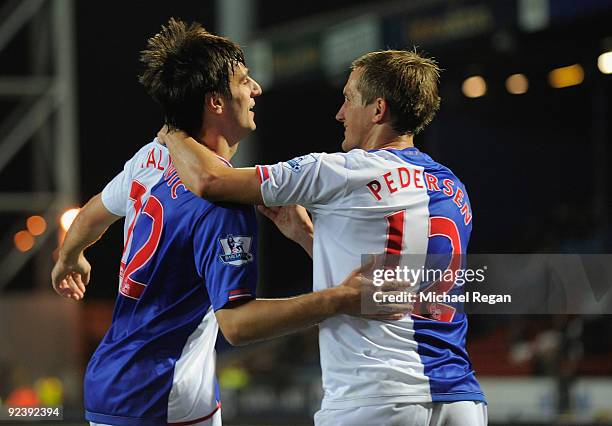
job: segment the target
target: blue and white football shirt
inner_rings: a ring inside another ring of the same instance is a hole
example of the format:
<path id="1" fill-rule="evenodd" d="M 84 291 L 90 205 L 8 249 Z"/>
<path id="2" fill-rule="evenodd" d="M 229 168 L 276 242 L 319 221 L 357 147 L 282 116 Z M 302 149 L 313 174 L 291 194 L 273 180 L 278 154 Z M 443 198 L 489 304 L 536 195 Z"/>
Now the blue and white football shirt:
<path id="1" fill-rule="evenodd" d="M 452 172 L 415 148 L 401 150 L 379 150 L 368 152 L 356 148 L 347 153 L 311 154 L 274 165 L 257 167 L 263 199 L 267 206 L 302 204 L 312 213 L 315 232 L 313 251 L 315 291 L 342 283 L 347 275 L 360 264 L 362 254 L 376 253 L 405 254 L 437 254 L 466 253 L 472 226 L 472 212 L 465 187 Z M 435 320 L 411 315 L 399 321 L 383 322 L 341 315 L 325 320 L 320 326 L 320 355 L 322 367 L 324 396 L 321 408 L 346 408 L 389 403 L 416 403 L 469 400 L 485 401 L 465 349 L 467 319 L 465 314 L 442 312 Z"/>
<path id="2" fill-rule="evenodd" d="M 141 149 L 103 190 L 102 201 L 110 212 L 125 217 L 124 234 L 125 246 L 121 263 L 118 294 L 110 328 L 89 362 L 85 378 L 85 396 L 86 418 L 92 422 L 119 425 L 165 425 L 169 423 L 190 424 L 211 417 L 220 405 L 215 376 L 215 344 L 218 328 L 214 312 L 233 300 L 254 298 L 257 278 L 256 260 L 256 220 L 252 206 L 214 204 L 197 197 L 185 188 L 171 163 L 167 149 L 154 141 Z"/>

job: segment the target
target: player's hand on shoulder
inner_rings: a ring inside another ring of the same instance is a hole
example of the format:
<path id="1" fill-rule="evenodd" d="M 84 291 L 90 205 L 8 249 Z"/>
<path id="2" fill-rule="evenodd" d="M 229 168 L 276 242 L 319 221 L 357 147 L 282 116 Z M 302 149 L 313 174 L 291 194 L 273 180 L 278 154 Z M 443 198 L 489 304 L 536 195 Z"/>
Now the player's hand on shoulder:
<path id="1" fill-rule="evenodd" d="M 342 299 L 340 309 L 340 313 L 356 316 L 369 319 L 384 320 L 398 320 L 403 318 L 412 311 L 414 305 L 407 303 L 376 303 L 375 293 L 387 295 L 396 295 L 408 288 L 405 283 L 397 282 L 387 282 L 381 286 L 375 286 L 372 277 L 373 270 L 376 266 L 376 258 L 372 257 L 368 263 L 354 270 L 347 277 L 336 289 L 342 293 Z"/>
<path id="2" fill-rule="evenodd" d="M 284 236 L 302 245 L 307 240 L 313 238 L 313 224 L 305 208 L 299 205 L 290 205 L 278 207 L 267 207 L 259 204 L 258 210 L 265 216 L 274 222 L 274 223 Z"/>
<path id="3" fill-rule="evenodd" d="M 162 145 L 166 146 L 169 141 L 175 140 L 179 141 L 190 136 L 188 134 L 179 129 L 170 129 L 166 124 L 157 132 L 157 142 Z"/>
<path id="4" fill-rule="evenodd" d="M 76 300 L 82 300 L 85 294 L 86 286 L 89 282 L 91 270 L 91 266 L 82 253 L 75 259 L 68 259 L 60 256 L 52 271 L 52 284 L 54 289 L 59 295 Z"/>
<path id="5" fill-rule="evenodd" d="M 165 125 L 158 131 L 157 136 L 157 142 L 162 145 L 165 146 L 166 146 L 166 142 L 167 134 L 169 130 L 167 125 Z"/>

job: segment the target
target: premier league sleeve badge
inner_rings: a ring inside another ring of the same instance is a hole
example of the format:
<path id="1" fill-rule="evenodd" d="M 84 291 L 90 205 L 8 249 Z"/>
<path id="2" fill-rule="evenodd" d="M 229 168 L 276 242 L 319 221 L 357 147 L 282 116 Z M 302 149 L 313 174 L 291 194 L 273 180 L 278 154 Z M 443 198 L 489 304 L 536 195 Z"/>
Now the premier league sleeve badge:
<path id="1" fill-rule="evenodd" d="M 223 263 L 235 266 L 241 266 L 250 262 L 253 260 L 253 256 L 250 252 L 252 237 L 235 235 L 228 234 L 225 238 L 220 238 L 219 240 L 224 254 L 218 256 Z"/>

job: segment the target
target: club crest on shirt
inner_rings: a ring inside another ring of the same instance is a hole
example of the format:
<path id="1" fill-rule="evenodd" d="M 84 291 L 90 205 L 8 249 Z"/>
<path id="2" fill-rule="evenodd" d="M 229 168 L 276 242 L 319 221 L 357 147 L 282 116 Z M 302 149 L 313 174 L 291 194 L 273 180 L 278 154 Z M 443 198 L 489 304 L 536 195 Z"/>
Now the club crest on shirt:
<path id="1" fill-rule="evenodd" d="M 283 163 L 285 167 L 295 172 L 299 172 L 304 165 L 310 164 L 316 162 L 316 158 L 313 155 L 309 154 L 308 155 L 297 157 L 293 159 Z"/>
<path id="2" fill-rule="evenodd" d="M 253 256 L 250 252 L 252 237 L 235 235 L 228 234 L 225 238 L 220 238 L 219 241 L 224 253 L 218 256 L 223 263 L 235 266 L 240 266 L 248 263 L 253 260 Z"/>

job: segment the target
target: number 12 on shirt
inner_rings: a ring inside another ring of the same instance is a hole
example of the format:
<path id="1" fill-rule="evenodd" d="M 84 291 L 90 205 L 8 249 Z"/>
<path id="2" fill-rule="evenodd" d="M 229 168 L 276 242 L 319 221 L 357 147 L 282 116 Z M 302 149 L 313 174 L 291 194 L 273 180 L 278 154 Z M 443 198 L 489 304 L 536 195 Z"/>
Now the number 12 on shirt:
<path id="1" fill-rule="evenodd" d="M 134 279 L 134 274 L 143 268 L 149 261 L 157 249 L 163 230 L 163 205 L 155 196 L 151 195 L 148 199 L 143 208 L 143 197 L 147 191 L 146 187 L 139 182 L 135 180 L 131 183 L 130 196 L 130 200 L 134 201 L 134 216 L 128 228 L 122 259 L 120 275 L 121 279 L 120 292 L 125 296 L 134 299 L 139 299 L 146 286 L 146 285 Z M 151 219 L 151 224 L 148 236 L 141 247 L 136 247 L 130 244 L 136 225 L 140 224 L 145 215 Z M 130 253 L 136 252 L 128 263 L 129 253 L 125 253 L 130 246 Z"/>
<path id="2" fill-rule="evenodd" d="M 446 217 L 436 216 L 429 218 L 429 227 L 428 238 L 439 236 L 447 238 L 451 246 L 451 260 L 446 270 L 451 270 L 451 274 L 443 273 L 441 279 L 434 282 L 421 291 L 413 310 L 415 316 L 426 319 L 447 322 L 451 322 L 457 310 L 452 306 L 441 303 L 423 301 L 425 293 L 434 293 L 439 296 L 448 293 L 454 286 L 454 276 L 461 267 L 461 242 L 459 232 L 454 221 Z M 386 216 L 387 224 L 387 237 L 385 251 L 395 264 L 391 265 L 386 260 L 385 267 L 396 267 L 404 246 L 404 226 L 408 211 L 402 210 Z"/>

